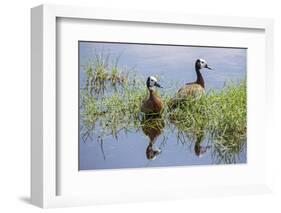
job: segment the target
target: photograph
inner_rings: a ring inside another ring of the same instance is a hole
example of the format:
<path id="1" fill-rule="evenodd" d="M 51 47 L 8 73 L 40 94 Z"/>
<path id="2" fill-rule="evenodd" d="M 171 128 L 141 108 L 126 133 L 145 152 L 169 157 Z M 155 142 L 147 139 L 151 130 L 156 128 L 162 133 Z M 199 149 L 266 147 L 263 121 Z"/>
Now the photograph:
<path id="1" fill-rule="evenodd" d="M 165 167 L 237 164 L 247 164 L 247 48 L 239 47 L 202 46 L 171 44 L 124 43 L 116 42 L 92 41 L 78 41 L 78 74 L 79 88 L 78 103 L 79 130 L 78 151 L 78 170 L 88 170 Z"/>

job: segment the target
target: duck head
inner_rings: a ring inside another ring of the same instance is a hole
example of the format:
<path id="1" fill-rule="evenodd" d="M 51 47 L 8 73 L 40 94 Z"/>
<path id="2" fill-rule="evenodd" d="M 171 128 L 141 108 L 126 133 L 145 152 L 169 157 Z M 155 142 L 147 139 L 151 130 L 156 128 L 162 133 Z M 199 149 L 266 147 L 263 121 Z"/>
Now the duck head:
<path id="1" fill-rule="evenodd" d="M 212 68 L 208 66 L 207 62 L 203 59 L 197 59 L 195 63 L 195 68 L 196 70 L 200 70 L 204 68 L 208 69 L 213 70 Z"/>
<path id="2" fill-rule="evenodd" d="M 156 149 L 152 147 L 152 143 L 149 143 L 149 144 L 146 150 L 146 156 L 148 160 L 155 160 L 157 156 L 161 153 L 161 150 L 160 149 Z"/>
<path id="3" fill-rule="evenodd" d="M 162 87 L 158 82 L 156 78 L 157 77 L 151 76 L 150 75 L 147 79 L 146 85 L 147 85 L 148 90 L 152 91 L 156 89 L 154 88 L 157 87 L 162 88 Z"/>

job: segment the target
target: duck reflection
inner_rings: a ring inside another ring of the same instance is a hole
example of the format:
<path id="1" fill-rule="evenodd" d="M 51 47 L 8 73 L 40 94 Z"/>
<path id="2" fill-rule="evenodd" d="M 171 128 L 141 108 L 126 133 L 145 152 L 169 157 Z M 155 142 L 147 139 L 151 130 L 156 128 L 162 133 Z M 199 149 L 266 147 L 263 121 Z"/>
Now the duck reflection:
<path id="1" fill-rule="evenodd" d="M 159 117 L 150 117 L 152 118 L 147 118 L 142 120 L 141 125 L 142 130 L 145 135 L 148 136 L 149 140 L 149 143 L 146 150 L 146 156 L 148 160 L 153 160 L 161 153 L 161 149 L 157 148 L 154 147 L 155 141 L 156 143 L 158 137 L 161 135 L 163 130 L 165 126 L 165 124 L 164 120 Z"/>
<path id="2" fill-rule="evenodd" d="M 187 127 L 181 124 L 182 123 L 177 123 L 173 121 L 174 120 L 170 118 L 170 122 L 175 126 L 178 132 L 177 135 L 177 140 L 181 142 L 183 144 L 194 143 L 194 154 L 200 158 L 204 156 L 204 155 L 208 150 L 208 149 L 212 147 L 208 145 L 204 145 L 205 134 L 203 130 L 196 132 L 196 133 L 185 130 L 186 128 Z"/>
<path id="3" fill-rule="evenodd" d="M 204 140 L 204 134 L 202 133 L 198 134 L 196 134 L 195 140 L 194 151 L 197 157 L 198 156 L 199 158 L 203 157 L 203 156 L 207 151 L 210 147 L 211 146 L 202 145 L 202 143 Z"/>

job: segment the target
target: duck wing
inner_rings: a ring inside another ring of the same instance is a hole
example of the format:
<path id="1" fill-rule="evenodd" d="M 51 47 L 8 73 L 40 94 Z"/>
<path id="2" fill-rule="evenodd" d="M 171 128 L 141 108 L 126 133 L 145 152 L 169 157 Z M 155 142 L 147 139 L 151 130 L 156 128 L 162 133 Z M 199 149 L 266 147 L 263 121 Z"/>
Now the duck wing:
<path id="1" fill-rule="evenodd" d="M 174 109 L 175 108 L 180 104 L 187 99 L 187 98 L 192 97 L 196 99 L 201 97 L 201 96 L 205 94 L 205 90 L 204 89 L 200 84 L 194 83 L 189 83 L 180 88 L 176 94 L 169 103 L 168 105 L 170 109 Z"/>
<path id="2" fill-rule="evenodd" d="M 180 88 L 176 94 L 175 98 L 178 99 L 184 99 L 191 96 L 193 97 L 197 97 L 202 95 L 205 94 L 205 90 L 200 84 L 194 83 L 191 83 L 184 85 L 181 89 Z"/>
<path id="3" fill-rule="evenodd" d="M 162 110 L 164 106 L 162 101 L 160 97 L 156 94 L 152 94 L 151 96 L 144 101 L 143 102 L 141 107 L 141 111 L 145 113 L 160 113 Z"/>
<path id="4" fill-rule="evenodd" d="M 153 113 L 153 104 L 152 100 L 151 100 L 148 98 L 142 102 L 141 111 L 145 113 Z"/>

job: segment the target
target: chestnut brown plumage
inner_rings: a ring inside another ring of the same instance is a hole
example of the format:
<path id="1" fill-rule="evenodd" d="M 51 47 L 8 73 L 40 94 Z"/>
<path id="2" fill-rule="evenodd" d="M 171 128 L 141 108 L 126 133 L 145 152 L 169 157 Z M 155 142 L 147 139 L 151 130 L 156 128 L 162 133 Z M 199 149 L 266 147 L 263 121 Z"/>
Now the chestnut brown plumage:
<path id="1" fill-rule="evenodd" d="M 157 114 L 161 113 L 164 107 L 164 105 L 161 99 L 161 98 L 156 91 L 155 87 L 159 87 L 161 88 L 160 84 L 158 83 L 156 78 L 152 76 L 149 76 L 147 80 L 147 86 L 149 93 L 148 97 L 142 102 L 141 111 L 145 113 L 146 114 Z"/>

